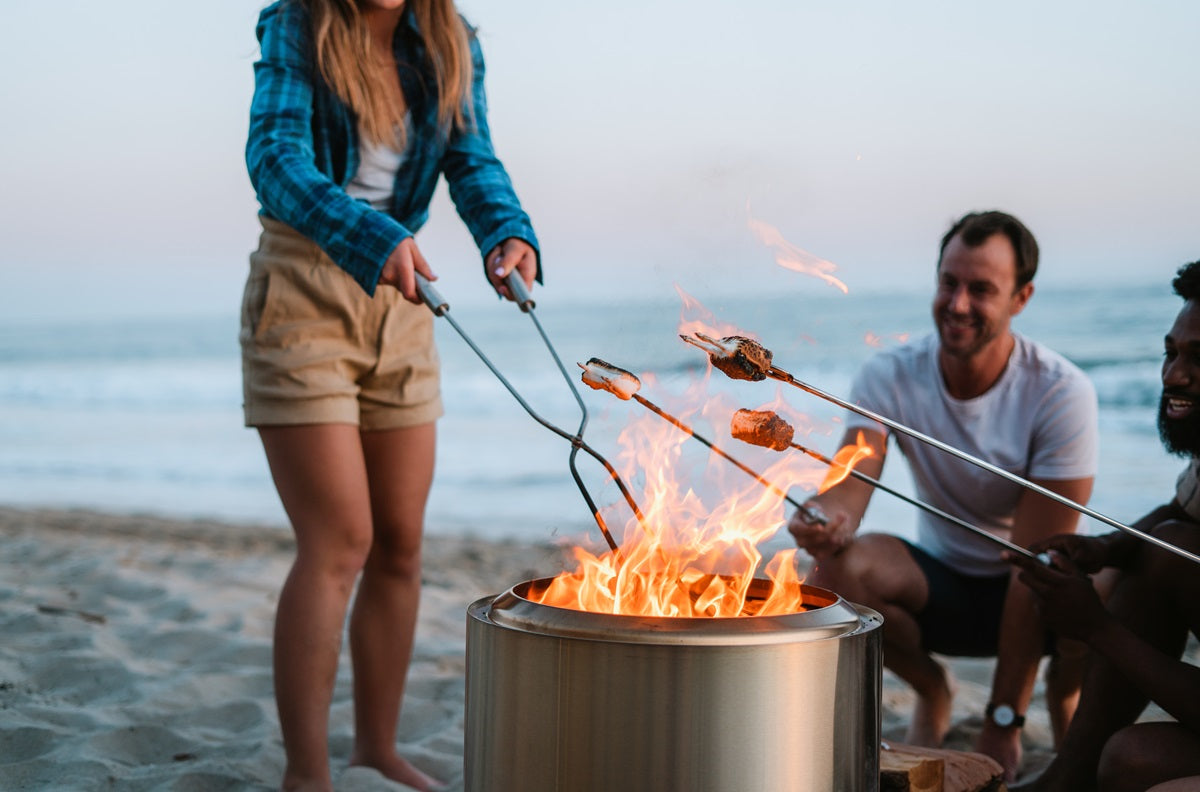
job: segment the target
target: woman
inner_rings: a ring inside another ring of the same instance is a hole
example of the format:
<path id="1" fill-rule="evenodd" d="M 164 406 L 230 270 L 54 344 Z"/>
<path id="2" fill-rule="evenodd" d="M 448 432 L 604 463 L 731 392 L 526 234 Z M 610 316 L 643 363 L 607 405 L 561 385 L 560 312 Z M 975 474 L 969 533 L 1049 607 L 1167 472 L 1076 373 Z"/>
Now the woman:
<path id="1" fill-rule="evenodd" d="M 385 776 L 422 791 L 438 784 L 395 753 L 395 734 L 412 645 L 420 584 L 422 519 L 434 469 L 435 421 L 442 413 L 431 312 L 421 305 L 414 274 L 436 277 L 412 237 L 424 222 L 440 174 L 445 176 L 457 209 L 484 255 L 486 274 L 499 294 L 510 296 L 502 281 L 515 269 L 529 289 L 540 274 L 536 236 L 491 145 L 485 114 L 482 56 L 477 41 L 449 0 L 280 0 L 262 11 L 257 30 L 261 48 L 246 151 L 248 169 L 259 199 L 263 229 L 243 297 L 242 335 L 245 423 L 258 429 L 275 484 L 296 535 L 297 555 L 279 599 L 274 640 L 275 692 L 287 758 L 283 789 L 331 789 L 327 726 L 346 613 L 357 580 L 358 588 L 349 622 L 356 738 L 350 764 L 373 767 Z"/>

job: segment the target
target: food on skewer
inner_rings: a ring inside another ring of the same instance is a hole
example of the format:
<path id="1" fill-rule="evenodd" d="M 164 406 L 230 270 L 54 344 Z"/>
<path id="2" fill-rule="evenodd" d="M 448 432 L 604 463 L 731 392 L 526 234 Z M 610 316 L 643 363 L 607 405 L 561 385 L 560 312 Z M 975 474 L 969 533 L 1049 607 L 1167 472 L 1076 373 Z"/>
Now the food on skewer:
<path id="1" fill-rule="evenodd" d="M 693 337 L 680 335 L 683 340 L 707 352 L 712 365 L 731 378 L 755 381 L 760 381 L 766 378 L 772 367 L 772 352 L 754 340 L 743 336 L 727 336 L 717 340 L 698 332 Z"/>
<path id="2" fill-rule="evenodd" d="M 775 412 L 740 409 L 733 414 L 731 421 L 731 433 L 734 438 L 752 444 L 778 451 L 786 450 L 791 447 L 794 431 L 792 426 Z"/>
<path id="3" fill-rule="evenodd" d="M 641 383 L 639 378 L 626 370 L 616 367 L 598 358 L 593 357 L 585 364 L 577 364 L 583 371 L 581 377 L 582 381 L 590 387 L 597 390 L 606 390 L 623 400 L 630 400 L 640 389 Z"/>

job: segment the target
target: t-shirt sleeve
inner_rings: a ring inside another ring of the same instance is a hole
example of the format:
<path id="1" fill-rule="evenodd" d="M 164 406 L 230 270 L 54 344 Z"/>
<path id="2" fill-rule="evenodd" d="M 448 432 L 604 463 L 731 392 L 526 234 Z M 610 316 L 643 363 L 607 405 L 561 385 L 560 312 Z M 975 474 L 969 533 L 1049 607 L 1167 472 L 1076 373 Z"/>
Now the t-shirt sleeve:
<path id="1" fill-rule="evenodd" d="M 895 413 L 895 398 L 899 374 L 893 362 L 886 355 L 877 355 L 865 361 L 852 382 L 849 399 L 851 403 L 882 416 L 891 418 Z M 847 411 L 845 421 L 846 429 L 867 429 L 881 432 L 886 436 L 891 432 L 886 426 L 872 419 L 853 411 Z"/>

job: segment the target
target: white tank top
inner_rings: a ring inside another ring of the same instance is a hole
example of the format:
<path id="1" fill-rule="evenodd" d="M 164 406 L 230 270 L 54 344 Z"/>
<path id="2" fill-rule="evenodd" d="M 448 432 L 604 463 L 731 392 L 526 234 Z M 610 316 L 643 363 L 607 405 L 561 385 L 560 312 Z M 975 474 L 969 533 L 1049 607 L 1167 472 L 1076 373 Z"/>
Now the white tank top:
<path id="1" fill-rule="evenodd" d="M 395 186 L 396 175 L 405 158 L 405 153 L 387 144 L 380 144 L 372 141 L 360 126 L 358 138 L 359 142 L 359 166 L 344 190 L 352 197 L 365 201 L 375 209 L 386 212 L 390 209 Z M 410 117 L 406 114 L 406 127 L 410 127 Z"/>

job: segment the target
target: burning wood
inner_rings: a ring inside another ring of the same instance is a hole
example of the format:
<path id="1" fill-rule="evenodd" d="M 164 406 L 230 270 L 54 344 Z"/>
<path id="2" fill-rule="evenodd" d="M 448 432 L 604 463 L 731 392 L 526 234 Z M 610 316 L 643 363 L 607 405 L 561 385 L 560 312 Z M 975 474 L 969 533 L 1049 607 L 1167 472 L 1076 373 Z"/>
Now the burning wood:
<path id="1" fill-rule="evenodd" d="M 734 414 L 731 421 L 731 433 L 734 438 L 755 445 L 778 451 L 786 450 L 791 447 L 794 434 L 794 428 L 774 412 L 739 409 Z"/>
<path id="2" fill-rule="evenodd" d="M 713 365 L 731 378 L 753 381 L 760 381 L 766 378 L 772 369 L 772 352 L 757 342 L 744 336 L 727 336 L 717 340 L 697 331 L 694 337 L 680 335 L 682 340 L 705 351 Z"/>
<path id="3" fill-rule="evenodd" d="M 581 378 L 584 383 L 595 390 L 605 390 L 615 395 L 622 400 L 629 400 L 640 390 L 641 384 L 640 379 L 628 371 L 612 365 L 596 357 L 592 357 L 584 364 L 577 364 L 583 371 Z"/>

